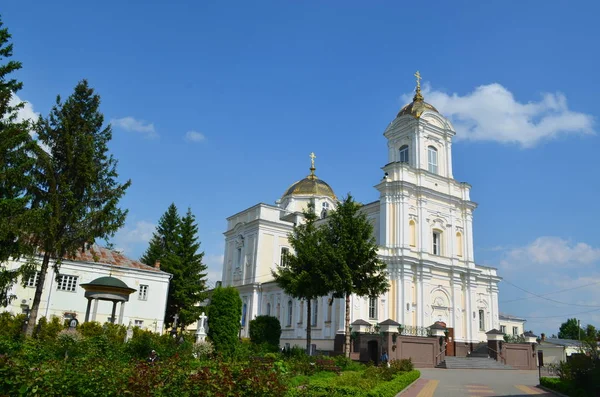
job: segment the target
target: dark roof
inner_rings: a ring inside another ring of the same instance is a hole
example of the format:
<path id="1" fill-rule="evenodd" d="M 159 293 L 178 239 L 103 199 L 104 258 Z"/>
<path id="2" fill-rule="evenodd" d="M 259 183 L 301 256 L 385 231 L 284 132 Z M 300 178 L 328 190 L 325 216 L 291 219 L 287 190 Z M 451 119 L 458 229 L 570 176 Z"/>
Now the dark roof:
<path id="1" fill-rule="evenodd" d="M 111 276 L 105 276 L 95 279 L 90 282 L 85 284 L 81 284 L 81 286 L 103 286 L 119 288 L 123 288 L 130 289 L 125 282 L 119 279 L 115 278 Z"/>
<path id="2" fill-rule="evenodd" d="M 391 319 L 388 319 L 380 323 L 379 324 L 379 325 L 400 326 L 400 323 L 397 322 Z"/>
<path id="3" fill-rule="evenodd" d="M 502 319 L 516 321 L 526 321 L 526 319 L 515 316 L 509 314 L 503 313 L 499 313 L 499 318 Z"/>
<path id="4" fill-rule="evenodd" d="M 435 322 L 434 324 L 430 326 L 430 329 L 444 329 L 445 331 L 446 327 L 445 327 L 439 322 Z"/>
<path id="5" fill-rule="evenodd" d="M 486 331 L 486 335 L 504 335 L 504 333 L 496 329 L 493 329 L 487 332 Z"/>
<path id="6" fill-rule="evenodd" d="M 528 331 L 523 334 L 523 335 L 527 337 L 537 337 L 537 335 L 536 335 L 532 332 L 530 331 Z"/>
<path id="7" fill-rule="evenodd" d="M 371 326 L 372 324 L 362 319 L 359 319 L 355 321 L 350 325 L 364 325 Z"/>
<path id="8" fill-rule="evenodd" d="M 127 257 L 120 252 L 93 244 L 90 248 L 83 251 L 79 250 L 74 257 L 68 259 L 72 261 L 78 261 L 98 263 L 110 265 L 125 268 L 131 268 L 157 272 L 161 272 L 160 268 L 156 268 L 145 264 L 136 260 L 131 259 Z"/>
<path id="9" fill-rule="evenodd" d="M 557 345 L 569 347 L 577 347 L 581 346 L 581 341 L 577 340 L 568 339 L 550 338 L 544 338 L 546 339 L 541 342 L 545 342 Z"/>

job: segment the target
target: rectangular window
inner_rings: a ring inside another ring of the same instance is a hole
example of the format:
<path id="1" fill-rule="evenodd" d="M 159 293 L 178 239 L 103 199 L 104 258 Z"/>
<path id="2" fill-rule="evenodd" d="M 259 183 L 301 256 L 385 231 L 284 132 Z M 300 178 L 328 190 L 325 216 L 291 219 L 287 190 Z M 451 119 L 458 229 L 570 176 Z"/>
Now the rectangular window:
<path id="1" fill-rule="evenodd" d="M 134 326 L 138 327 L 142 327 L 143 325 L 143 320 L 134 320 Z"/>
<path id="2" fill-rule="evenodd" d="M 76 289 L 78 280 L 78 276 L 66 275 L 60 275 L 57 281 L 57 290 L 62 291 L 72 292 L 76 292 Z"/>
<path id="3" fill-rule="evenodd" d="M 33 288 L 37 287 L 39 279 L 40 272 L 36 272 L 36 273 L 28 278 L 26 285 L 26 287 Z"/>
<path id="4" fill-rule="evenodd" d="M 399 151 L 399 161 L 402 163 L 408 163 L 409 161 L 409 150 L 408 146 L 404 145 L 406 146 L 402 146 Z"/>
<path id="5" fill-rule="evenodd" d="M 147 300 L 148 294 L 148 285 L 140 285 L 139 288 L 138 299 L 141 300 Z"/>
<path id="6" fill-rule="evenodd" d="M 513 336 L 518 336 L 518 327 L 512 327 L 513 332 Z"/>
<path id="7" fill-rule="evenodd" d="M 287 264 L 287 258 L 289 254 L 289 248 L 285 247 L 283 247 L 281 248 L 280 261 L 280 266 L 286 266 Z"/>
<path id="8" fill-rule="evenodd" d="M 434 255 L 441 255 L 441 233 L 439 232 L 433 232 L 432 239 L 432 251 Z"/>
<path id="9" fill-rule="evenodd" d="M 315 326 L 317 325 L 318 315 L 318 300 L 314 299 L 312 303 L 312 317 L 311 326 Z"/>
<path id="10" fill-rule="evenodd" d="M 481 331 L 485 331 L 485 325 L 484 310 L 479 310 L 479 330 Z"/>
<path id="11" fill-rule="evenodd" d="M 433 148 L 435 147 L 428 147 L 428 168 L 429 172 L 437 174 L 438 172 L 438 156 L 437 149 Z"/>
<path id="12" fill-rule="evenodd" d="M 242 261 L 242 249 L 241 247 L 237 249 L 237 256 L 236 267 L 239 268 L 241 267 Z"/>
<path id="13" fill-rule="evenodd" d="M 370 299 L 369 297 L 369 319 L 377 319 L 377 298 L 375 298 L 371 297 Z"/>
<path id="14" fill-rule="evenodd" d="M 500 331 L 504 334 L 506 334 L 506 326 L 502 325 L 500 327 Z"/>
<path id="15" fill-rule="evenodd" d="M 287 321 L 287 326 L 291 326 L 292 325 L 293 311 L 293 304 L 291 300 L 289 301 L 288 302 L 288 311 L 287 316 L 288 314 Z"/>

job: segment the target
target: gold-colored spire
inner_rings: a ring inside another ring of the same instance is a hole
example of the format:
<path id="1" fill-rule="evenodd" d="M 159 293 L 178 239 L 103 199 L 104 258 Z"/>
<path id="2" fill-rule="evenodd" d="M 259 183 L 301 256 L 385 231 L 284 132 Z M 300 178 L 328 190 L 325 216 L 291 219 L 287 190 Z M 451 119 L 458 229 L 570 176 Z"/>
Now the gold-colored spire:
<path id="1" fill-rule="evenodd" d="M 313 179 L 316 177 L 315 174 L 315 169 L 316 171 L 315 165 L 315 161 L 316 156 L 313 151 L 309 156 L 311 158 L 311 162 L 310 173 L 309 178 Z"/>
<path id="2" fill-rule="evenodd" d="M 416 88 L 416 92 L 414 98 L 413 96 L 413 101 L 423 101 L 424 99 L 421 93 L 421 90 L 420 81 L 422 78 L 419 71 L 415 71 L 417 72 L 413 75 L 416 77 L 416 83 L 417 81 Z"/>

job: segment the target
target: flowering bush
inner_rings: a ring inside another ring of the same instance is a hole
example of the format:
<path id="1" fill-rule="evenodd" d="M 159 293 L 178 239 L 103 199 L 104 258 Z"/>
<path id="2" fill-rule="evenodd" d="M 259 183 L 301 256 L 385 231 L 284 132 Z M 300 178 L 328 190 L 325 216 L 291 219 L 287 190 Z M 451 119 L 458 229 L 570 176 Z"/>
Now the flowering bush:
<path id="1" fill-rule="evenodd" d="M 206 341 L 201 341 L 194 344 L 192 348 L 193 353 L 194 357 L 201 359 L 207 358 L 213 355 L 214 351 L 214 349 L 213 344 L 208 340 L 204 340 Z"/>

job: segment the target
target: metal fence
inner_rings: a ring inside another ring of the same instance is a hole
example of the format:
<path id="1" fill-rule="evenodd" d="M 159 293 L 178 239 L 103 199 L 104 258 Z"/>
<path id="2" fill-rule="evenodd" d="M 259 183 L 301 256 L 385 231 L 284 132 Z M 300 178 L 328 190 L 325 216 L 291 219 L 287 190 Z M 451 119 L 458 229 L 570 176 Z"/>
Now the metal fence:
<path id="1" fill-rule="evenodd" d="M 405 336 L 416 336 L 427 337 L 431 336 L 431 331 L 430 327 L 410 326 L 404 326 L 401 331 L 400 335 Z"/>

